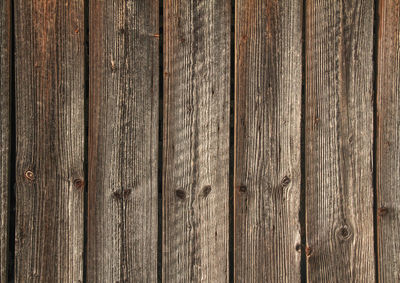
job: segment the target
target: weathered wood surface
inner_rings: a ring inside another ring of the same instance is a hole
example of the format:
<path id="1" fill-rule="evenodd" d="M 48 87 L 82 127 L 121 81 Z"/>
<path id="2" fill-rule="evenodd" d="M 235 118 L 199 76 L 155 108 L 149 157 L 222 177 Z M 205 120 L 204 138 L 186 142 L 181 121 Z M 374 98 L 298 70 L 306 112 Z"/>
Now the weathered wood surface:
<path id="1" fill-rule="evenodd" d="M 162 257 L 163 269 L 162 274 L 164 282 L 228 282 L 229 180 L 229 142 L 230 48 L 231 0 L 193 1 L 165 0 L 164 5 L 164 125 L 163 174 L 163 244 Z"/>
<path id="2" fill-rule="evenodd" d="M 302 1 L 262 1 L 236 0 L 235 35 L 235 120 L 236 130 L 235 134 L 234 191 L 234 276 L 236 282 L 300 282 L 301 243 L 299 218 L 301 170 L 300 166 L 302 53 Z"/>
<path id="3" fill-rule="evenodd" d="M 400 36 L 400 2 L 395 0 L 380 1 L 379 14 L 378 53 L 377 63 L 378 67 L 377 78 L 377 148 L 376 152 L 377 168 L 377 216 L 378 274 L 379 282 L 400 282 L 400 193 L 399 189 L 400 179 Z"/>
<path id="4" fill-rule="evenodd" d="M 241 0 L 213 0 L 207 1 L 159 0 L 137 1 L 104 0 L 44 1 L 2 0 L 0 4 L 0 282 L 157 282 L 301 282 L 400 282 L 400 194 L 398 188 L 400 177 L 400 0 L 361 1 Z M 163 31 L 160 35 L 160 12 L 163 12 Z M 374 213 L 376 217 L 376 240 L 374 244 Z M 374 38 L 374 18 L 378 33 Z M 7 247 L 14 239 L 16 247 Z M 159 78 L 162 65 L 163 81 Z M 373 58 L 375 44 L 377 58 Z M 374 184 L 376 200 L 374 211 Z"/>
<path id="5" fill-rule="evenodd" d="M 15 79 L 16 119 L 16 195 L 15 282 L 78 282 L 83 280 L 84 199 L 84 140 L 85 136 L 84 125 L 84 0 L 66 2 L 53 0 L 41 1 L 31 1 L 15 0 L 15 45 L 16 49 L 15 64 L 16 75 Z"/>
<path id="6" fill-rule="evenodd" d="M 90 61 L 89 65 L 90 87 L 89 143 L 88 226 L 88 251 L 87 278 L 88 282 L 155 282 L 157 278 L 157 241 L 158 225 L 157 221 L 158 189 L 158 151 L 159 43 L 159 1 L 95 1 L 90 1 L 89 13 L 89 37 Z"/>
<path id="7" fill-rule="evenodd" d="M 9 212 L 9 190 L 10 170 L 10 127 L 11 123 L 10 116 L 10 59 L 11 54 L 10 49 L 11 36 L 10 23 L 11 10 L 10 9 L 10 1 L 5 0 L 0 2 L 0 282 L 7 282 L 8 248 L 8 234 Z"/>
<path id="8" fill-rule="evenodd" d="M 306 6 L 306 55 L 305 147 L 306 200 L 307 276 L 309 282 L 374 282 L 375 272 L 374 258 L 373 187 L 372 181 L 373 159 L 373 63 L 373 32 L 374 6 L 373 1 L 314 1 L 308 0 Z"/>

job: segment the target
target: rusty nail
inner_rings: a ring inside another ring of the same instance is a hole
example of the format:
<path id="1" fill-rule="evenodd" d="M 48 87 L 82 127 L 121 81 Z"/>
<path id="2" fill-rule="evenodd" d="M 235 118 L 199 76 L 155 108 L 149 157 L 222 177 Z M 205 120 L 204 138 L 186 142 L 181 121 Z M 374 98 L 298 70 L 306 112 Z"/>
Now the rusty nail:
<path id="1" fill-rule="evenodd" d="M 24 176 L 25 174 L 25 178 L 31 181 L 33 181 L 35 178 L 35 176 L 33 172 L 29 170 L 26 170 Z"/>

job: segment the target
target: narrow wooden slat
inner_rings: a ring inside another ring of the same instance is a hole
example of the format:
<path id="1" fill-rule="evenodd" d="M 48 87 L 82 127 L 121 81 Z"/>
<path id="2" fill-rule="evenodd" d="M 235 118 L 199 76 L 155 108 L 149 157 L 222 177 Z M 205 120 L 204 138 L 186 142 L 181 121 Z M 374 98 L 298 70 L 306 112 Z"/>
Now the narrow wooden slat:
<path id="1" fill-rule="evenodd" d="M 375 273 L 374 262 L 373 199 L 372 171 L 373 167 L 373 76 L 373 1 L 316 1 L 308 0 L 306 6 L 306 70 L 305 145 L 306 201 L 307 273 L 309 282 L 374 282 Z"/>
<path id="2" fill-rule="evenodd" d="M 15 282 L 82 282 L 83 272 L 83 251 L 84 165 L 84 0 L 68 1 L 31 1 L 15 0 L 16 75 L 16 193 Z"/>
<path id="3" fill-rule="evenodd" d="M 228 282 L 229 179 L 229 112 L 230 82 L 230 35 L 231 13 L 230 1 L 226 0 L 196 1 L 164 0 L 164 132 L 163 171 L 163 246 L 162 257 L 164 282 Z"/>
<path id="4" fill-rule="evenodd" d="M 234 215 L 235 219 L 234 246 L 235 282 L 300 282 L 301 241 L 299 216 L 301 171 L 300 162 L 301 83 L 302 77 L 302 1 L 264 1 L 236 0 L 235 32 L 235 110 Z"/>
<path id="5" fill-rule="evenodd" d="M 378 226 L 377 230 L 378 242 L 378 266 L 379 282 L 400 282 L 400 193 L 399 189 L 400 179 L 400 36 L 400 2 L 396 0 L 381 0 L 379 11 L 378 58 L 377 63 L 378 67 L 377 78 L 377 108 L 378 112 L 377 143 L 376 157 L 377 161 L 377 219 Z"/>
<path id="6" fill-rule="evenodd" d="M 10 148 L 10 65 L 10 35 L 10 1 L 1 1 L 0 4 L 0 282 L 7 282 L 7 272 L 8 240 L 9 205 L 9 188 Z"/>
<path id="7" fill-rule="evenodd" d="M 89 6 L 89 43 L 90 55 L 89 74 L 90 78 L 89 125 L 88 241 L 88 251 L 87 278 L 88 282 L 155 282 L 157 277 L 157 242 L 158 224 L 157 220 L 158 188 L 158 140 L 159 54 L 158 0 L 144 1 L 108 1 L 92 0 Z"/>

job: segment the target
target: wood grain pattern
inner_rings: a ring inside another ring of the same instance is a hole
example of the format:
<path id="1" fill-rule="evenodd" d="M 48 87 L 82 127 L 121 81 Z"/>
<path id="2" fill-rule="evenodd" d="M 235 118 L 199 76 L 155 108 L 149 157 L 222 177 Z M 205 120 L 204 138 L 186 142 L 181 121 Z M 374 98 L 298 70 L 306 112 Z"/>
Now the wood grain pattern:
<path id="1" fill-rule="evenodd" d="M 10 7 L 10 1 L 1 1 L 0 4 L 0 282 L 7 282 L 7 267 L 8 263 L 7 259 L 8 253 L 8 234 L 9 212 L 9 182 L 10 178 L 9 174 L 10 162 L 10 78 L 10 58 L 11 54 L 10 49 L 11 36 L 10 21 L 11 12 Z"/>
<path id="2" fill-rule="evenodd" d="M 302 59 L 302 1 L 264 1 L 236 0 L 235 32 L 235 124 L 234 213 L 234 246 L 235 282 L 300 282 L 301 241 L 299 216 L 301 171 L 300 164 L 300 142 Z"/>
<path id="3" fill-rule="evenodd" d="M 377 210 L 378 267 L 379 282 L 400 282 L 400 193 L 399 189 L 400 179 L 400 1 L 396 0 L 380 0 L 379 17 L 378 52 L 377 63 L 378 67 L 377 78 L 377 114 L 378 118 L 376 159 L 377 163 Z"/>
<path id="4" fill-rule="evenodd" d="M 83 223 L 84 193 L 84 113 L 84 0 L 66 1 L 47 0 L 43 1 L 31 1 L 15 0 L 15 10 L 16 84 L 16 194 L 15 282 L 81 282 L 83 278 L 83 249 L 84 227 Z"/>
<path id="5" fill-rule="evenodd" d="M 309 282 L 374 282 L 375 272 L 374 255 L 373 208 L 373 186 L 372 181 L 373 159 L 373 56 L 373 1 L 314 1 L 308 0 L 306 6 L 306 83 L 305 127 L 306 203 L 307 273 Z"/>
<path id="6" fill-rule="evenodd" d="M 105 1 L 95 0 L 90 2 L 89 14 L 90 32 L 89 46 L 90 50 L 89 74 L 90 78 L 89 152 L 88 217 L 88 282 L 155 282 L 157 278 L 157 238 L 158 224 L 157 220 L 158 188 L 158 136 L 159 58 L 158 11 L 159 1 L 118 1 Z"/>
<path id="7" fill-rule="evenodd" d="M 198 1 L 164 0 L 164 141 L 163 162 L 163 252 L 162 257 L 163 269 L 162 273 L 164 282 L 228 282 L 229 178 L 229 116 L 230 76 L 230 35 L 231 13 L 230 1 L 224 0 Z"/>

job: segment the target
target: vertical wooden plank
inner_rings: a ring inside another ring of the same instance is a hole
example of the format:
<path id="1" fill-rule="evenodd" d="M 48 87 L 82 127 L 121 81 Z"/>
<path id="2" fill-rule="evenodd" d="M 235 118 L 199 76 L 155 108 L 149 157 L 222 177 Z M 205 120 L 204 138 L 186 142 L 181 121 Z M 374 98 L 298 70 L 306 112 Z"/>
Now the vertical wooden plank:
<path id="1" fill-rule="evenodd" d="M 400 183 L 400 2 L 397 0 L 381 0 L 379 11 L 378 58 L 377 89 L 377 111 L 378 109 L 377 146 L 376 156 L 377 162 L 377 204 L 378 210 L 377 221 L 378 225 L 377 229 L 378 241 L 378 273 L 380 282 L 400 282 L 400 192 L 398 187 Z"/>
<path id="2" fill-rule="evenodd" d="M 308 0 L 306 6 L 306 90 L 305 120 L 306 203 L 307 273 L 309 282 L 374 282 L 375 273 L 374 262 L 373 199 L 372 171 L 373 167 L 373 77 L 373 1 L 316 1 Z"/>
<path id="3" fill-rule="evenodd" d="M 234 215 L 235 219 L 234 246 L 235 281 L 240 282 L 300 282 L 301 241 L 299 220 L 301 169 L 300 165 L 302 52 L 302 1 L 266 1 L 236 0 L 235 45 L 235 130 Z"/>
<path id="4" fill-rule="evenodd" d="M 16 72 L 16 166 L 16 236 L 15 240 L 16 282 L 82 282 L 83 268 L 83 256 L 84 160 L 84 0 L 68 1 L 31 1 L 15 0 Z"/>
<path id="5" fill-rule="evenodd" d="M 231 13 L 230 1 L 226 0 L 196 1 L 164 0 L 164 141 L 163 172 L 163 282 L 228 282 L 229 179 L 229 112 L 230 82 L 230 35 Z"/>
<path id="6" fill-rule="evenodd" d="M 88 226 L 88 282 L 155 282 L 157 277 L 157 242 L 158 224 L 157 220 L 158 188 L 158 151 L 159 43 L 158 27 L 159 9 L 159 1 L 122 1 L 116 0 L 110 1 L 90 0 L 89 17 L 90 37 L 89 41 L 90 57 L 89 141 Z"/>
<path id="7" fill-rule="evenodd" d="M 7 259 L 8 253 L 8 241 L 9 201 L 9 188 L 10 148 L 10 54 L 10 40 L 11 36 L 10 31 L 10 1 L 1 1 L 0 4 L 0 282 L 7 282 L 7 267 L 8 263 Z"/>

